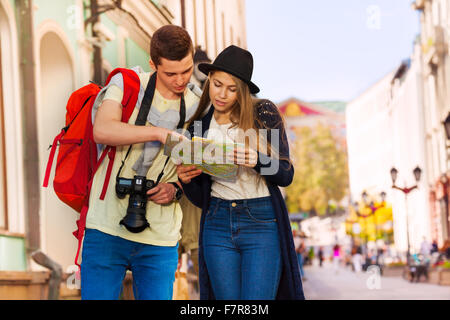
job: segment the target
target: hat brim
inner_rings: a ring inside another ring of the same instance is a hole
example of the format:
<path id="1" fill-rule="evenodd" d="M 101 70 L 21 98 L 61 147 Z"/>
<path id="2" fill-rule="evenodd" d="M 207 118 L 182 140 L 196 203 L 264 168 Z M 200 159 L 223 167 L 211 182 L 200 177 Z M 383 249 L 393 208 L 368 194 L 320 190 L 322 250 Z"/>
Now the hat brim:
<path id="1" fill-rule="evenodd" d="M 199 70 L 206 75 L 208 75 L 212 71 L 223 71 L 237 77 L 248 85 L 251 93 L 256 94 L 260 92 L 260 91 L 259 87 L 254 84 L 253 82 L 245 80 L 239 75 L 235 73 L 230 70 L 227 70 L 227 68 L 212 64 L 206 63 L 201 63 L 197 66 Z"/>

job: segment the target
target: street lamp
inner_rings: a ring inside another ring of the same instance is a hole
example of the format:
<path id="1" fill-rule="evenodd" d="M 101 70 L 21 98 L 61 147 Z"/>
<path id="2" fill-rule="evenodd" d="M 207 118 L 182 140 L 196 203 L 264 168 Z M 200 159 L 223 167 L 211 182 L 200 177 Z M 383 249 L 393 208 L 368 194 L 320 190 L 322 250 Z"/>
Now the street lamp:
<path id="1" fill-rule="evenodd" d="M 398 171 L 397 169 L 393 167 L 390 172 L 392 180 L 393 184 L 391 188 L 399 190 L 403 192 L 405 197 L 406 220 L 407 242 L 407 263 L 409 266 L 410 260 L 410 242 L 409 231 L 408 210 L 408 206 L 407 197 L 410 192 L 418 188 L 418 182 L 420 181 L 422 170 L 417 166 L 413 171 L 414 176 L 416 181 L 415 185 L 411 187 L 406 187 L 406 186 L 403 188 L 396 186 L 395 182 L 396 182 Z"/>

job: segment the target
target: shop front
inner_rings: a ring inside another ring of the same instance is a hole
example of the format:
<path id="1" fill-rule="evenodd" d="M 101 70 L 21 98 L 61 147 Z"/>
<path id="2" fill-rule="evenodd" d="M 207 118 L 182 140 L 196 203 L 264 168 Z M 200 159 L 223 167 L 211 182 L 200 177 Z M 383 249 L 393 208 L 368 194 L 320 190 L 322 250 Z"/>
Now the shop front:
<path id="1" fill-rule="evenodd" d="M 446 240 L 450 239 L 449 234 L 450 227 L 449 214 L 449 197 L 450 189 L 449 180 L 447 175 L 443 174 L 439 180 L 430 189 L 429 199 L 430 203 L 430 215 L 431 236 L 432 240 L 436 240 L 439 247 L 442 247 Z"/>

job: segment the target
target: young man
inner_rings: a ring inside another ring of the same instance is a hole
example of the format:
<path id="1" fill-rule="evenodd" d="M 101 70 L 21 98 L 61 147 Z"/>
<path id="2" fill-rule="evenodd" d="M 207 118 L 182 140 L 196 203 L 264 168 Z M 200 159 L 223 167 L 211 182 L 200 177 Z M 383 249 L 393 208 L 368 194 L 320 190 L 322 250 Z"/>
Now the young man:
<path id="1" fill-rule="evenodd" d="M 94 177 L 87 217 L 81 267 L 81 291 L 82 299 L 100 299 L 104 300 L 117 299 L 120 294 L 123 280 L 127 269 L 131 270 L 133 275 L 133 291 L 136 299 L 157 300 L 171 299 L 178 259 L 177 250 L 182 218 L 182 212 L 178 201 L 181 195 L 175 167 L 171 161 L 167 162 L 162 149 L 167 136 L 172 130 L 154 125 L 136 126 L 135 122 L 140 106 L 136 106 L 128 123 L 121 122 L 123 89 L 116 85 L 110 85 L 96 114 L 94 124 L 94 138 L 97 144 L 118 146 L 106 195 L 103 201 L 99 199 L 103 185 L 108 162 L 104 161 Z M 180 27 L 170 25 L 158 29 L 152 37 L 150 66 L 156 71 L 156 84 L 150 112 L 165 112 L 173 110 L 172 114 L 180 114 L 181 102 L 183 97 L 186 113 L 185 121 L 189 121 L 189 115 L 194 113 L 198 105 L 199 97 L 187 86 L 193 71 L 193 46 L 191 38 L 185 30 Z M 153 159 L 146 175 L 146 179 L 156 181 L 162 171 L 163 175 L 159 184 L 148 192 L 145 217 L 150 226 L 139 232 L 132 232 L 121 223 L 126 215 L 129 204 L 129 195 L 120 200 L 116 194 L 116 177 L 122 164 L 120 177 L 132 180 L 137 173 L 133 168 L 141 158 L 148 142 L 157 144 L 160 148 Z M 151 73 L 140 73 L 141 91 L 145 91 L 152 75 Z"/>

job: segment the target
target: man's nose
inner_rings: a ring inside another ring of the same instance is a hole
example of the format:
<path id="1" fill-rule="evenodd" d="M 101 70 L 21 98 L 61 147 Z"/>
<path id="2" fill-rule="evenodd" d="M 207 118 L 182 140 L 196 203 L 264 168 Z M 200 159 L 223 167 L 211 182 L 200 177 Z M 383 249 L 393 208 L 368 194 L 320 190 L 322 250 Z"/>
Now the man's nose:
<path id="1" fill-rule="evenodd" d="M 178 86 L 181 86 L 185 84 L 186 82 L 186 77 L 182 75 L 178 75 L 180 76 L 177 76 L 176 82 Z"/>

